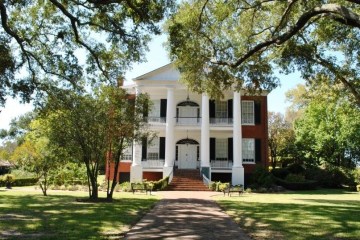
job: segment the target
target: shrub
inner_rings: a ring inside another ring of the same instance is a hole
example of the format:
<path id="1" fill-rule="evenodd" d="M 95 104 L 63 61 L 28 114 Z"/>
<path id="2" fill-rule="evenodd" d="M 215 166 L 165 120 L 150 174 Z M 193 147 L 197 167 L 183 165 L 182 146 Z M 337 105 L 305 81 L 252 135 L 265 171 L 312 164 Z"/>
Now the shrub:
<path id="1" fill-rule="evenodd" d="M 285 180 L 278 178 L 275 179 L 275 180 L 277 184 L 287 189 L 292 190 L 311 190 L 316 188 L 317 186 L 317 182 L 315 181 L 310 180 L 306 180 L 302 182 L 289 182 Z"/>
<path id="2" fill-rule="evenodd" d="M 154 191 L 161 190 L 165 189 L 168 185 L 169 181 L 169 177 L 167 177 L 160 180 L 156 181 L 146 181 L 146 183 L 152 185 L 152 190 Z"/>
<path id="3" fill-rule="evenodd" d="M 209 185 L 209 190 L 214 191 L 216 190 L 216 182 L 211 182 Z"/>
<path id="4" fill-rule="evenodd" d="M 359 193 L 360 191 L 360 185 L 357 185 L 356 188 Z"/>
<path id="5" fill-rule="evenodd" d="M 274 176 L 278 178 L 285 179 L 288 174 L 290 174 L 289 170 L 286 168 L 275 168 L 277 169 L 273 169 L 271 172 Z"/>
<path id="6" fill-rule="evenodd" d="M 247 193 L 251 193 L 252 191 L 252 189 L 250 188 L 248 188 L 244 191 Z"/>
<path id="7" fill-rule="evenodd" d="M 287 169 L 290 173 L 297 174 L 303 174 L 305 172 L 305 168 L 300 164 L 296 163 L 294 163 L 292 164 L 288 166 L 287 165 Z"/>
<path id="8" fill-rule="evenodd" d="M 227 188 L 229 187 L 230 183 L 221 183 L 219 184 L 218 185 L 218 191 L 223 191 Z"/>
<path id="9" fill-rule="evenodd" d="M 31 186 L 36 185 L 37 181 L 38 183 L 38 178 L 17 178 L 12 182 L 12 186 Z M 0 178 L 0 186 L 2 187 L 6 185 L 6 181 L 5 180 Z"/>
<path id="10" fill-rule="evenodd" d="M 274 183 L 273 177 L 271 173 L 269 173 L 267 169 L 261 166 L 257 166 L 255 170 L 252 175 L 252 180 L 253 186 L 255 186 L 257 188 L 262 187 L 266 188 L 270 188 Z"/>
<path id="11" fill-rule="evenodd" d="M 292 173 L 288 175 L 285 179 L 285 181 L 290 182 L 306 182 L 305 177 L 303 175 L 299 174 L 292 174 Z"/>
<path id="12" fill-rule="evenodd" d="M 353 170 L 352 173 L 354 180 L 354 181 L 356 184 L 360 184 L 360 168 L 357 168 Z"/>

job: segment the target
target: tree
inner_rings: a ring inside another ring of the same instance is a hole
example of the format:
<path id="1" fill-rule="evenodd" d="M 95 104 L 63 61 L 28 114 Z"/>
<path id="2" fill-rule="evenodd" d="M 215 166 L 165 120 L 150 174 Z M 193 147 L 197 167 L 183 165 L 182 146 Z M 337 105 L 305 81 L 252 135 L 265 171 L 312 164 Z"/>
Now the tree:
<path id="1" fill-rule="evenodd" d="M 0 63 L 1 88 L 0 93 L 0 104 L 4 104 L 6 94 L 20 94 L 24 101 L 29 101 L 35 92 L 41 96 L 45 92 L 52 91 L 57 88 L 67 89 L 71 88 L 80 89 L 84 75 L 93 82 L 106 81 L 113 83 L 130 67 L 132 62 L 141 62 L 151 35 L 161 33 L 158 24 L 173 7 L 175 1 L 167 0 L 146 0 L 134 1 L 126 0 L 122 1 L 108 0 L 65 1 L 63 0 L 35 1 L 21 0 L 17 1 L 0 0 L 0 15 L 1 19 L 0 32 L 0 53 L 5 52 L 5 55 L 1 54 Z"/>
<path id="2" fill-rule="evenodd" d="M 305 108 L 303 116 L 296 121 L 295 126 L 296 138 L 297 144 L 303 146 L 302 152 L 306 165 L 324 165 L 351 168 L 355 167 L 355 163 L 360 160 L 360 138 L 358 133 L 360 132 L 360 109 L 352 105 L 349 100 L 344 91 L 344 87 L 339 84 L 330 87 L 329 80 L 326 83 L 326 78 L 321 80 L 323 83 L 308 88 L 306 97 L 310 100 L 309 104 Z"/>
<path id="3" fill-rule="evenodd" d="M 222 90 L 232 88 L 265 89 L 270 90 L 277 86 L 277 79 L 274 73 L 273 68 L 280 68 L 286 73 L 299 69 L 305 79 L 313 78 L 320 73 L 326 76 L 334 84 L 341 82 L 353 102 L 360 106 L 360 73 L 358 69 L 359 62 L 360 36 L 360 2 L 352 0 L 322 1 L 309 1 L 299 0 L 283 1 L 271 0 L 247 1 L 229 0 L 223 1 L 192 0 L 181 3 L 177 13 L 167 22 L 167 30 L 169 34 L 168 44 L 171 56 L 182 73 L 182 78 L 193 91 L 206 92 L 212 96 L 220 96 Z"/>
<path id="4" fill-rule="evenodd" d="M 107 112 L 106 117 L 108 132 L 108 147 L 107 149 L 110 157 L 108 160 L 108 164 L 113 161 L 114 165 L 114 175 L 110 185 L 110 181 L 108 181 L 107 196 L 108 201 L 112 199 L 114 190 L 118 181 L 118 172 L 119 162 L 123 155 L 124 150 L 135 142 L 141 142 L 142 139 L 147 138 L 153 134 L 147 129 L 147 125 L 143 118 L 143 114 L 151 105 L 148 96 L 143 94 L 138 95 L 135 100 L 134 96 L 129 96 L 125 90 L 121 88 L 107 87 L 102 87 L 99 99 L 103 108 Z"/>
<path id="5" fill-rule="evenodd" d="M 279 160 L 284 160 L 287 156 L 290 151 L 289 150 L 294 142 L 295 138 L 294 132 L 291 123 L 287 122 L 285 118 L 281 113 L 269 112 L 268 115 L 268 143 L 270 155 L 270 160 L 272 169 L 275 169 Z"/>
<path id="6" fill-rule="evenodd" d="M 24 140 L 26 134 L 30 129 L 30 124 L 36 117 L 37 113 L 34 111 L 30 112 L 28 112 L 22 115 L 11 120 L 9 130 L 1 129 L 0 132 L 0 138 L 16 142 L 17 144 L 21 144 Z"/>
<path id="7" fill-rule="evenodd" d="M 124 149 L 134 141 L 140 141 L 142 137 L 147 135 L 146 125 L 142 118 L 142 114 L 149 101 L 146 95 L 138 95 L 135 102 L 124 89 L 120 88 L 102 86 L 91 94 L 81 94 L 74 92 L 68 92 L 64 94 L 49 96 L 46 107 L 42 112 L 42 116 L 46 117 L 50 124 L 50 139 L 51 143 L 66 150 L 67 154 L 77 161 L 85 164 L 89 183 L 89 197 L 95 201 L 98 197 L 98 185 L 97 181 L 98 171 L 100 164 L 104 163 L 107 155 L 112 157 L 108 160 L 115 163 L 115 173 L 111 185 L 108 182 L 107 199 L 112 199 L 114 189 L 118 181 L 118 166 Z"/>
<path id="8" fill-rule="evenodd" d="M 16 148 L 11 157 L 12 161 L 16 163 L 16 165 L 21 166 L 26 170 L 35 174 L 38 179 L 44 196 L 47 196 L 48 181 L 51 173 L 61 166 L 61 161 L 64 161 L 59 150 L 55 151 L 49 143 L 49 141 L 46 135 L 46 124 L 44 120 L 35 120 L 30 124 L 31 128 L 31 132 L 27 133 L 24 141 L 21 145 Z"/>

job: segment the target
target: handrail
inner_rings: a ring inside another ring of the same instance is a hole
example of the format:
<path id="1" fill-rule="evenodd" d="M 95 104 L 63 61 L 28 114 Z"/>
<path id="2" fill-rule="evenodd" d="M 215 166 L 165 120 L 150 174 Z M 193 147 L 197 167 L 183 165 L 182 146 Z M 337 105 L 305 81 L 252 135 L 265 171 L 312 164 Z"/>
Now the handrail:
<path id="1" fill-rule="evenodd" d="M 207 178 L 203 173 L 202 175 L 203 179 L 203 183 L 207 186 L 209 187 L 211 183 L 211 180 Z"/>
<path id="2" fill-rule="evenodd" d="M 173 178 L 173 176 L 175 165 L 175 161 L 173 161 L 173 166 L 171 172 L 165 177 L 169 177 L 168 185 L 169 184 L 170 184 Z"/>

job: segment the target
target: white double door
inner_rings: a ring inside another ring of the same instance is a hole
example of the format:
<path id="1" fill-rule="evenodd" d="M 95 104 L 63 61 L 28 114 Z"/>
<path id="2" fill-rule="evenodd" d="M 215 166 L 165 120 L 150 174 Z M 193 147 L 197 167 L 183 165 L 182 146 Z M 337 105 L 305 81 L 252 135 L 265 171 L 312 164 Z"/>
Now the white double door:
<path id="1" fill-rule="evenodd" d="M 180 144 L 182 145 L 178 145 L 178 165 L 179 169 L 196 169 L 197 165 L 197 145 L 189 144 Z"/>

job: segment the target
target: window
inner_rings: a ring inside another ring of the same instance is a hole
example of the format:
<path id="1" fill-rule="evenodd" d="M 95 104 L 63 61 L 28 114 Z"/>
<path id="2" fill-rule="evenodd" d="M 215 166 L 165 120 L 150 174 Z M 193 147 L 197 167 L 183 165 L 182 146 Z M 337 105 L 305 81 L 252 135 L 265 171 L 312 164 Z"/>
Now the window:
<path id="1" fill-rule="evenodd" d="M 227 160 L 228 158 L 228 139 L 218 139 L 217 137 L 215 146 L 216 152 L 216 160 Z"/>
<path id="2" fill-rule="evenodd" d="M 253 125 L 254 123 L 254 101 L 242 101 L 242 124 L 247 125 Z"/>
<path id="3" fill-rule="evenodd" d="M 147 155 L 147 159 L 150 160 L 158 160 L 159 158 L 159 138 L 157 137 L 156 136 L 153 140 L 148 142 Z"/>
<path id="4" fill-rule="evenodd" d="M 123 154 L 121 160 L 132 160 L 132 145 L 131 143 L 123 150 Z"/>
<path id="5" fill-rule="evenodd" d="M 149 117 L 160 117 L 160 100 L 152 100 L 153 104 L 152 108 L 149 114 Z"/>
<path id="6" fill-rule="evenodd" d="M 243 163 L 254 163 L 255 161 L 255 140 L 253 139 L 243 139 L 242 142 L 242 153 Z"/>
<path id="7" fill-rule="evenodd" d="M 215 108 L 215 118 L 227 118 L 227 102 L 225 101 L 216 101 Z"/>

